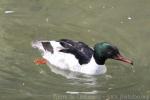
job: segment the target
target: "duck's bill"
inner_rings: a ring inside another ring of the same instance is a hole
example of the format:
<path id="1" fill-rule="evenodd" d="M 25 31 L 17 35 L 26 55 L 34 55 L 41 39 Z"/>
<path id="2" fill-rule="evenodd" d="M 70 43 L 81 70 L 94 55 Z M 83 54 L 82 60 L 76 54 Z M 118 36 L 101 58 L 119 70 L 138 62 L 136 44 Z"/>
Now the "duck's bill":
<path id="1" fill-rule="evenodd" d="M 113 59 L 121 61 L 129 64 L 133 65 L 133 61 L 119 54 L 120 55 L 118 55 L 115 57 Z"/>

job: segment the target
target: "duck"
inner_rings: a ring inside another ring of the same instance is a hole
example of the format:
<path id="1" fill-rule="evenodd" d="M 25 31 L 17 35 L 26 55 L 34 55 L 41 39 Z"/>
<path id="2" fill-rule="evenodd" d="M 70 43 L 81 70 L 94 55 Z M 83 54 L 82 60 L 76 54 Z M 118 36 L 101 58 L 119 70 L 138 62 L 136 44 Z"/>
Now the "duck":
<path id="1" fill-rule="evenodd" d="M 105 74 L 107 70 L 105 63 L 107 59 L 112 59 L 120 61 L 133 65 L 133 61 L 125 57 L 120 53 L 118 48 L 110 43 L 106 42 L 102 42 L 96 43 L 93 47 L 93 48 L 90 47 L 86 44 L 84 42 L 72 40 L 70 39 L 61 39 L 57 40 L 43 40 L 37 41 L 37 40 L 32 42 L 32 47 L 35 48 L 36 48 L 41 52 L 42 56 L 41 58 L 38 58 L 34 60 L 34 63 L 39 65 L 40 64 L 46 64 L 48 63 L 62 70 L 68 70 L 73 72 L 77 72 L 90 75 L 96 75 Z"/>

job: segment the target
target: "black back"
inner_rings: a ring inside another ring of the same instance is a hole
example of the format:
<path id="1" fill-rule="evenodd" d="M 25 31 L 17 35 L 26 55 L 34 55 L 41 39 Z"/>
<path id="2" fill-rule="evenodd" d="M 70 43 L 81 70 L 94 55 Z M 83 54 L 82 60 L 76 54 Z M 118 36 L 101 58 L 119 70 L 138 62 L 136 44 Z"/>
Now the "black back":
<path id="1" fill-rule="evenodd" d="M 57 42 L 61 42 L 60 43 L 65 49 L 60 50 L 60 52 L 70 53 L 74 55 L 75 55 L 75 56 L 78 60 L 81 65 L 83 64 L 87 64 L 90 60 L 94 52 L 93 49 L 92 50 L 89 46 L 82 42 L 74 41 L 67 39 L 62 39 Z"/>

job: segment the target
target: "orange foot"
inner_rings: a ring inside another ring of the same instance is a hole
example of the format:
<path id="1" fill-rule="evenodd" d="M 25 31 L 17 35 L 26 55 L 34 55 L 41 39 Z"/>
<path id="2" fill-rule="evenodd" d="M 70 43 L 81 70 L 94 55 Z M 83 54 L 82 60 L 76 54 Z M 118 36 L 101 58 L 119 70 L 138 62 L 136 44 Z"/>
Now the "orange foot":
<path id="1" fill-rule="evenodd" d="M 47 62 L 47 60 L 43 58 L 38 58 L 34 60 L 34 63 L 38 65 L 42 64 L 46 64 Z"/>

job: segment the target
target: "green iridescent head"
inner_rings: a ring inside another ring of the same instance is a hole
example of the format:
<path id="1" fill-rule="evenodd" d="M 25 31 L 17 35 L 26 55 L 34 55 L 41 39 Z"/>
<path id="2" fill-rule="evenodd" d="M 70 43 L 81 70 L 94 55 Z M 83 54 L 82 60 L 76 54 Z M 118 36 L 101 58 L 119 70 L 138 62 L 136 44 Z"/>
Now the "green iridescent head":
<path id="1" fill-rule="evenodd" d="M 94 56 L 97 63 L 103 65 L 107 59 L 113 59 L 122 61 L 128 63 L 132 64 L 134 63 L 130 60 L 129 60 L 121 55 L 117 47 L 109 43 L 105 42 L 100 42 L 102 43 L 97 43 L 94 47 Z"/>
<path id="2" fill-rule="evenodd" d="M 112 58 L 115 56 L 117 56 L 117 54 L 120 54 L 118 48 L 117 47 L 110 44 L 106 42 L 101 42 L 103 43 L 97 43 L 94 48 L 95 52 L 99 57 Z"/>

